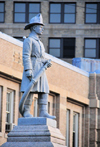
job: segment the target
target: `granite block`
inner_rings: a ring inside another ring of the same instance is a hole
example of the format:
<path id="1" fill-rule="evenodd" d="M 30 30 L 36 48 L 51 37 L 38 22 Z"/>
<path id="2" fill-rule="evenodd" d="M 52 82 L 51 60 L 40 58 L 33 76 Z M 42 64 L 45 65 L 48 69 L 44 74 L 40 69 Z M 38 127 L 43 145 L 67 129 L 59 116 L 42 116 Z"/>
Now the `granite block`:
<path id="1" fill-rule="evenodd" d="M 0 147 L 54 147 L 54 145 L 50 142 L 8 142 L 4 144 Z"/>
<path id="2" fill-rule="evenodd" d="M 28 126 L 24 125 L 26 126 L 22 125 L 20 126 L 19 124 L 19 126 L 15 126 L 11 132 L 32 132 L 36 130 L 37 132 L 40 131 L 45 131 L 49 128 L 48 127 L 47 125 L 26 125 Z M 38 127 L 37 128 L 37 126 L 38 126 Z"/>
<path id="3" fill-rule="evenodd" d="M 9 142 L 4 144 L 0 147 L 68 147 L 63 145 L 50 142 Z"/>
<path id="4" fill-rule="evenodd" d="M 31 137 L 33 136 L 27 137 L 22 137 L 24 136 L 20 137 L 9 137 L 7 140 L 7 142 L 17 142 L 15 143 L 20 142 L 50 142 L 50 136 L 45 137 L 47 136 L 41 136 Z"/>
<path id="5" fill-rule="evenodd" d="M 18 121 L 18 125 L 25 125 L 23 126 L 28 125 L 46 125 L 50 126 L 55 127 L 57 126 L 56 121 L 56 120 L 51 119 L 43 117 L 33 117 L 31 118 L 19 118 Z"/>
<path id="6" fill-rule="evenodd" d="M 8 135 L 8 137 L 22 137 L 20 136 L 27 137 L 33 137 L 36 136 L 34 137 L 39 136 L 50 136 L 50 132 L 49 131 L 45 131 L 44 133 L 44 131 L 38 132 L 34 131 L 36 132 L 10 132 Z"/>

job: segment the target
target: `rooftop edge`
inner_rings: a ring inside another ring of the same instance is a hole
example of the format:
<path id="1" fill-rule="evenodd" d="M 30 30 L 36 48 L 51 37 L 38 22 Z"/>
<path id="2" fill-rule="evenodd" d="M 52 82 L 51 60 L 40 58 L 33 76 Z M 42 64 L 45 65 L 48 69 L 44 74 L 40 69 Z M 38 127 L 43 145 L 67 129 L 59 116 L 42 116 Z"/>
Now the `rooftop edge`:
<path id="1" fill-rule="evenodd" d="M 50 59 L 54 62 L 67 68 L 71 70 L 81 74 L 85 76 L 89 77 L 89 73 L 83 70 L 68 63 L 64 61 L 53 56 L 49 54 L 45 53 L 45 57 L 48 59 Z M 7 41 L 16 45 L 20 47 L 23 47 L 23 42 L 12 37 L 2 32 L 0 32 L 0 38 L 1 38 Z"/>

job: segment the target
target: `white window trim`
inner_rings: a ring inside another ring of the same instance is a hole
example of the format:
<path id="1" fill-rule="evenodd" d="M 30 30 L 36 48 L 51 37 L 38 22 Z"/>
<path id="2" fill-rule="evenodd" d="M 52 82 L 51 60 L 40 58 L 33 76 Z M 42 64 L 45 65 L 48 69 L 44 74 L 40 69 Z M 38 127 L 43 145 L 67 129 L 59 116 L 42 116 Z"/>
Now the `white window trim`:
<path id="1" fill-rule="evenodd" d="M 37 100 L 38 102 L 37 98 L 34 98 L 34 117 L 37 117 L 37 113 L 38 107 L 37 102 L 38 104 Z"/>
<path id="2" fill-rule="evenodd" d="M 67 110 L 67 115 L 66 120 L 67 118 L 66 123 L 67 121 L 66 130 L 66 145 L 69 146 L 69 134 L 70 122 L 70 110 Z"/>
<path id="3" fill-rule="evenodd" d="M 79 127 L 78 120 L 78 112 L 75 116 L 75 135 L 76 133 L 75 140 L 75 147 L 78 147 L 78 135 L 79 137 L 78 132 L 78 125 Z"/>
<path id="4" fill-rule="evenodd" d="M 0 109 L 2 109 L 2 88 L 3 88 L 0 84 Z M 0 121 L 2 121 L 2 110 L 0 110 Z M 0 133 L 2 130 L 2 122 L 0 122 L 0 126 L 1 124 L 0 129 Z"/>
<path id="5" fill-rule="evenodd" d="M 78 147 L 78 142 L 79 134 L 78 130 L 80 129 L 78 129 L 79 125 L 79 114 L 74 112 L 75 118 L 75 147 Z"/>
<path id="6" fill-rule="evenodd" d="M 10 93 L 10 119 L 9 123 L 13 123 L 13 117 L 14 111 L 13 113 L 14 105 L 14 91 L 12 90 L 13 91 L 9 90 L 8 89 L 7 93 Z M 6 112 L 7 114 L 7 111 Z M 7 123 L 7 122 L 6 121 L 6 123 Z"/>

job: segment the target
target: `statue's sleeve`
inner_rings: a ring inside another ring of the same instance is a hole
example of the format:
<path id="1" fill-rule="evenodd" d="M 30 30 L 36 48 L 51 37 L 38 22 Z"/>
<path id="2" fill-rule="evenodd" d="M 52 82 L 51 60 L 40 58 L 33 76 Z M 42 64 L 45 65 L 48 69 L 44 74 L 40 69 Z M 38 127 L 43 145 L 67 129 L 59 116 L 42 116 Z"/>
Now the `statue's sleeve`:
<path id="1" fill-rule="evenodd" d="M 30 39 L 28 38 L 27 37 L 24 41 L 23 46 L 23 62 L 24 70 L 30 70 L 31 69 L 32 70 L 31 55 L 32 47 L 32 43 Z"/>

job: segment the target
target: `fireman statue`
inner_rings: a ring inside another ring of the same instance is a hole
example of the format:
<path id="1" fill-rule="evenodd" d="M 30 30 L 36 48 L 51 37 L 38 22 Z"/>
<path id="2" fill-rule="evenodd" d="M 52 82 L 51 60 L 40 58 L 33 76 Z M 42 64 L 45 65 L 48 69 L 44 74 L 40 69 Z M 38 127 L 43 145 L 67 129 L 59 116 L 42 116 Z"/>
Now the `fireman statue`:
<path id="1" fill-rule="evenodd" d="M 21 92 L 23 92 L 23 95 L 27 90 L 27 88 L 30 83 L 37 75 L 38 73 L 38 76 L 40 71 L 47 63 L 47 68 L 51 66 L 51 62 L 49 60 L 45 59 L 45 51 L 43 43 L 40 41 L 39 37 L 43 32 L 43 28 L 44 26 L 42 16 L 41 14 L 38 14 L 30 20 L 30 23 L 25 26 L 24 30 L 30 29 L 30 32 L 29 37 L 24 40 L 23 47 L 23 64 L 24 68 L 22 81 L 21 86 Z M 20 103 L 23 103 L 23 109 L 22 113 L 20 112 L 21 113 L 23 117 L 33 117 L 30 113 L 30 109 L 32 102 L 34 92 L 36 94 L 38 94 L 39 115 L 39 117 L 44 117 L 48 118 L 55 119 L 55 116 L 52 116 L 48 114 L 47 110 L 48 98 L 49 90 L 48 83 L 45 71 L 39 77 L 37 81 L 34 82 L 34 84 L 30 90 L 28 90 L 28 94 L 25 99 L 24 102 L 20 101 Z M 21 109 L 19 106 L 19 110 Z"/>

